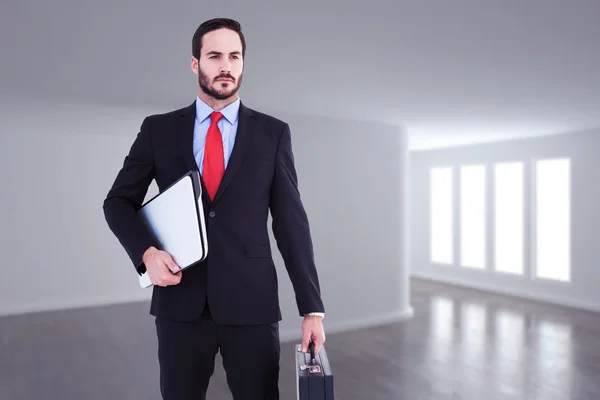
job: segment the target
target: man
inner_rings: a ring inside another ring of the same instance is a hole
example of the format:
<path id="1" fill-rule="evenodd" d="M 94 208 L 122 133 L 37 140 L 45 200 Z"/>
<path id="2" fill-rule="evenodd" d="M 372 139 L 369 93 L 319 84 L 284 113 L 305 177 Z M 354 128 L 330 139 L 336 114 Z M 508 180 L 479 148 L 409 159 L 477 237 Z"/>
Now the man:
<path id="1" fill-rule="evenodd" d="M 247 108 L 240 100 L 238 93 L 242 80 L 246 44 L 239 23 L 230 19 L 219 18 L 208 21 L 199 26 L 193 37 L 191 67 L 198 76 L 198 96 L 193 104 L 182 109 L 146 118 L 103 205 L 107 223 L 124 248 L 139 273 L 146 271 L 154 284 L 150 312 L 155 317 L 159 348 L 160 384 L 163 400 L 204 399 L 214 367 L 216 352 L 221 353 L 229 387 L 234 399 L 279 399 L 278 385 L 280 350 L 278 326 L 281 319 L 278 296 L 278 284 L 269 241 L 267 220 L 270 209 L 273 221 L 272 228 L 295 292 L 303 337 L 302 346 L 305 353 L 311 339 L 317 353 L 326 339 L 322 323 L 324 310 L 314 258 L 308 220 L 300 198 L 288 124 L 268 115 Z M 169 254 L 160 250 L 136 216 L 153 178 L 161 191 L 191 169 L 201 172 L 209 249 L 207 260 L 182 272 Z"/>

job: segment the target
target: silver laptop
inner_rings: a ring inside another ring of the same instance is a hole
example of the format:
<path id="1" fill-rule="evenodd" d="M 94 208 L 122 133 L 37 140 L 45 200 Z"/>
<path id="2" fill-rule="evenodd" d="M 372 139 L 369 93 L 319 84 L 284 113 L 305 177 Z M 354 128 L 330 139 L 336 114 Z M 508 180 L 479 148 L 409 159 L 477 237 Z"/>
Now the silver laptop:
<path id="1" fill-rule="evenodd" d="M 138 216 L 142 219 L 146 227 L 151 233 L 158 244 L 157 248 L 166 251 L 183 270 L 193 266 L 206 258 L 208 251 L 208 247 L 206 229 L 202 199 L 202 188 L 199 171 L 189 171 L 166 189 L 145 203 L 138 212 Z M 147 272 L 139 277 L 140 286 L 144 288 L 153 286 Z"/>

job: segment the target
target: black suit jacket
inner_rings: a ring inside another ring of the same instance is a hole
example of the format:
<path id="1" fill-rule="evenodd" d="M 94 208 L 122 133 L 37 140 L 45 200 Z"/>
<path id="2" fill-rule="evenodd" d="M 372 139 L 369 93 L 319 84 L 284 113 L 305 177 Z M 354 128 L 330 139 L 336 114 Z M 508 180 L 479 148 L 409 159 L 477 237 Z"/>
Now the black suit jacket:
<path id="1" fill-rule="evenodd" d="M 207 197 L 203 184 L 203 194 L 209 249 L 206 260 L 184 271 L 181 282 L 174 286 L 153 288 L 150 313 L 156 316 L 179 320 L 193 320 L 200 316 L 208 299 L 214 321 L 225 324 L 244 324 L 267 323 L 281 320 L 278 291 L 278 279 L 273 261 L 267 222 L 269 209 L 273 220 L 272 229 L 294 290 L 300 316 L 310 312 L 324 312 L 308 221 L 298 189 L 289 125 L 271 116 L 249 109 L 241 103 L 235 144 L 221 184 L 213 202 Z M 159 248 L 135 214 L 143 202 L 153 178 L 161 192 L 189 170 L 198 170 L 193 153 L 193 138 L 196 109 L 195 103 L 182 109 L 146 118 L 103 204 L 106 221 L 139 272 L 145 271 L 141 256 L 147 248 L 153 245 Z"/>

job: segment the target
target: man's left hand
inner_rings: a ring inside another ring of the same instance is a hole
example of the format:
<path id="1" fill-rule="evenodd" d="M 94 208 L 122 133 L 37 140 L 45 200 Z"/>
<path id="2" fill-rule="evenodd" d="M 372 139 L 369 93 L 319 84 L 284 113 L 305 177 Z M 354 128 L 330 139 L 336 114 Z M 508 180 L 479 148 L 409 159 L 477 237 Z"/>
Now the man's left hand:
<path id="1" fill-rule="evenodd" d="M 315 355 L 318 353 L 325 341 L 325 336 L 322 319 L 324 319 L 320 316 L 313 316 L 309 315 L 304 317 L 302 324 L 302 330 L 303 338 L 301 347 L 303 352 L 309 352 L 309 347 L 308 349 L 310 338 L 313 341 L 315 350 Z"/>

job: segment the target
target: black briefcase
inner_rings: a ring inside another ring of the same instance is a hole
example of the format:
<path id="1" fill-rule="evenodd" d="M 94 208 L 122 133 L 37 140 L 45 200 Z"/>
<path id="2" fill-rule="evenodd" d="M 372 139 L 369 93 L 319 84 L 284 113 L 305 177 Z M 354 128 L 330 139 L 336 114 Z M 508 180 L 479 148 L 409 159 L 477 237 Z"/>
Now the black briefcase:
<path id="1" fill-rule="evenodd" d="M 296 372 L 297 400 L 334 400 L 334 387 L 333 376 L 324 346 L 321 347 L 318 354 L 314 355 L 314 345 L 311 340 L 309 347 L 310 353 L 305 353 L 301 352 L 301 346 L 296 344 Z"/>

